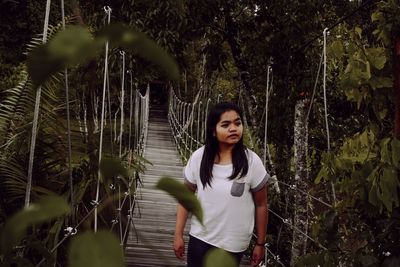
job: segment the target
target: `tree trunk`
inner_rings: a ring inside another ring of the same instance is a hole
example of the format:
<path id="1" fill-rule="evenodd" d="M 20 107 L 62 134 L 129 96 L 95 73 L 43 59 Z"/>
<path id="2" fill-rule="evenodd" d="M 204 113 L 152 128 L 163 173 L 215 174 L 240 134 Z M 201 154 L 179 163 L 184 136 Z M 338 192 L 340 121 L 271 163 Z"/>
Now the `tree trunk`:
<path id="1" fill-rule="evenodd" d="M 307 165 L 308 135 L 308 123 L 306 118 L 307 114 L 308 100 L 299 100 L 295 107 L 294 145 L 295 176 L 294 186 L 299 189 L 307 192 L 307 183 L 309 176 Z M 291 265 L 294 265 L 295 261 L 299 256 L 304 255 L 306 251 L 307 239 L 300 231 L 307 234 L 308 224 L 308 196 L 296 190 L 294 192 L 295 205 L 294 210 L 293 224 L 295 229 L 293 230 L 292 249 Z"/>
<path id="2" fill-rule="evenodd" d="M 251 87 L 248 62 L 243 55 L 240 45 L 239 33 L 238 26 L 234 20 L 231 13 L 232 9 L 230 5 L 227 2 L 224 6 L 225 28 L 225 36 L 230 47 L 234 61 L 239 73 L 240 80 L 244 89 L 245 112 L 247 113 L 254 131 L 256 132 L 258 123 L 255 115 L 257 107 L 257 100 L 253 88 Z"/>

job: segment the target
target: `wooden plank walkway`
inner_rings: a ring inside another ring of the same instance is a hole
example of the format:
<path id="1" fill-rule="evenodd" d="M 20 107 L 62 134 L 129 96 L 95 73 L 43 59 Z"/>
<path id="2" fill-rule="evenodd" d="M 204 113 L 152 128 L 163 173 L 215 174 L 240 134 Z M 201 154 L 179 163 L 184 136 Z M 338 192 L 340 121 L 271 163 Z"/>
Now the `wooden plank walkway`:
<path id="1" fill-rule="evenodd" d="M 176 148 L 167 119 L 166 109 L 151 109 L 147 141 L 145 153 L 144 157 L 154 165 L 148 165 L 145 173 L 142 177 L 143 186 L 140 190 L 139 196 L 143 196 L 139 201 L 141 216 L 134 216 L 134 225 L 139 236 L 138 243 L 135 235 L 135 231 L 131 229 L 125 252 L 127 265 L 131 267 L 170 266 L 186 266 L 186 263 L 178 260 L 175 256 L 172 247 L 175 227 L 177 202 L 167 194 L 153 187 L 162 176 L 168 175 L 183 182 L 182 170 L 183 166 Z M 186 234 L 185 242 L 187 247 L 187 241 L 188 223 L 185 230 Z M 138 209 L 134 213 L 138 215 Z"/>
<path id="2" fill-rule="evenodd" d="M 176 215 L 176 206 L 177 202 L 167 194 L 153 187 L 161 177 L 167 175 L 183 182 L 183 176 L 182 174 L 183 166 L 176 148 L 167 119 L 166 109 L 150 109 L 150 117 L 147 142 L 144 157 L 154 165 L 148 165 L 145 173 L 142 177 L 143 186 L 140 190 L 139 197 L 139 205 L 141 216 L 139 217 L 138 213 L 139 209 L 135 209 L 134 224 L 139 237 L 137 240 L 134 229 L 131 229 L 125 252 L 127 266 L 134 267 L 169 266 L 169 267 L 186 266 L 186 262 L 182 262 L 175 257 L 172 247 L 175 227 Z M 188 234 L 190 222 L 190 217 L 186 225 L 184 238 L 186 247 L 185 252 L 187 252 Z M 246 263 L 242 263 L 242 267 L 250 266 Z"/>

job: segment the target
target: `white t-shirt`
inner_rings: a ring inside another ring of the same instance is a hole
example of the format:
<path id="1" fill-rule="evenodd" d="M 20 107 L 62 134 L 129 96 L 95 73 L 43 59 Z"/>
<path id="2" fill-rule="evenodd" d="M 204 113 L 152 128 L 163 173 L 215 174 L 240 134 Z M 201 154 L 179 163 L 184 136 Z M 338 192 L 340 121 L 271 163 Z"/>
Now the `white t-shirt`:
<path id="1" fill-rule="evenodd" d="M 200 166 L 204 150 L 203 146 L 193 153 L 184 169 L 185 182 L 187 182 L 197 186 L 197 196 L 201 204 L 204 215 L 203 220 L 204 226 L 192 215 L 190 234 L 191 235 L 207 243 L 230 252 L 241 252 L 247 249 L 251 238 L 254 227 L 255 207 L 251 192 L 256 192 L 262 188 L 268 180 L 269 176 L 264 167 L 260 158 L 251 150 L 247 148 L 247 153 L 249 166 L 247 175 L 239 179 L 229 180 L 228 177 L 232 174 L 233 164 L 225 165 L 214 164 L 212 174 L 211 188 L 208 184 L 204 190 L 200 177 Z"/>

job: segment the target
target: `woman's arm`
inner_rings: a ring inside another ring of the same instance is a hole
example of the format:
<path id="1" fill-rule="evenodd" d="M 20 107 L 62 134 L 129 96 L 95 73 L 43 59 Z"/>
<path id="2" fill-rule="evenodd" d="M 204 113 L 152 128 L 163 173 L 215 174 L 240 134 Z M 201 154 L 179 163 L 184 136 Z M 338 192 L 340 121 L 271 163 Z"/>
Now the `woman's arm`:
<path id="1" fill-rule="evenodd" d="M 188 215 L 188 211 L 180 204 L 178 204 L 177 209 L 177 214 L 175 231 L 174 242 L 173 247 L 174 245 L 174 251 L 177 258 L 184 260 L 185 248 L 183 237 L 183 234 L 187 219 Z M 185 183 L 188 189 L 194 193 L 196 189 L 194 186 Z"/>
<path id="2" fill-rule="evenodd" d="M 183 233 L 184 229 L 187 219 L 188 215 L 188 211 L 180 204 L 178 204 L 177 211 L 176 227 L 175 230 L 174 242 L 173 246 L 176 257 L 182 260 L 184 260 L 185 248 L 185 246 L 183 238 Z"/>
<path id="3" fill-rule="evenodd" d="M 255 205 L 255 218 L 257 238 L 255 248 L 254 246 L 252 261 L 252 266 L 256 266 L 260 263 L 264 256 L 264 246 L 267 228 L 268 217 L 267 200 L 267 193 L 265 186 L 258 191 L 253 193 L 253 197 Z"/>

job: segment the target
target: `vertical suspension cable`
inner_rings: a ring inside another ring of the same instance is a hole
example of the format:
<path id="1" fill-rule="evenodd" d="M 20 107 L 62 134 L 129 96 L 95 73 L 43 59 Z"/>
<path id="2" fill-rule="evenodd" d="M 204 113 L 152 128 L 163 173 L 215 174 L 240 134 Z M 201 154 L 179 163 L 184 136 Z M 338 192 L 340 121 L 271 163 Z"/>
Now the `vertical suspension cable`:
<path id="1" fill-rule="evenodd" d="M 200 120 L 201 116 L 200 117 L 201 111 L 202 101 L 200 101 L 199 104 L 198 108 L 197 121 L 196 138 L 198 142 L 195 148 L 199 148 L 199 144 L 198 143 L 201 143 L 200 130 L 201 124 Z"/>
<path id="2" fill-rule="evenodd" d="M 72 172 L 72 162 L 71 164 L 72 155 L 71 134 L 70 117 L 69 92 L 68 73 L 68 71 L 67 66 L 64 70 L 65 88 L 66 101 L 67 129 L 67 134 L 68 156 L 68 174 L 69 178 L 70 196 L 70 201 L 72 216 L 72 222 L 75 223 L 75 214 L 74 210 L 75 204 L 73 181 Z M 65 9 L 64 0 L 61 0 L 61 7 L 62 25 L 64 31 L 65 29 Z"/>
<path id="3" fill-rule="evenodd" d="M 117 121 L 113 121 L 112 116 L 111 93 L 110 95 L 110 85 L 109 72 L 107 67 L 106 82 L 107 92 L 107 103 L 109 119 L 110 139 L 110 145 L 111 155 L 113 158 L 114 154 L 114 147 L 113 128 L 113 124 L 117 123 L 115 122 Z M 106 12 L 104 19 L 104 25 L 109 24 L 110 24 L 110 21 L 108 19 L 108 15 L 106 11 L 105 14 Z"/>
<path id="4" fill-rule="evenodd" d="M 120 53 L 122 57 L 122 67 L 121 94 L 120 110 L 121 110 L 120 124 L 120 128 L 119 141 L 120 141 L 119 148 L 119 156 L 121 159 L 122 153 L 123 134 L 124 126 L 124 108 L 125 88 L 125 53 L 124 51 L 120 51 Z"/>
<path id="5" fill-rule="evenodd" d="M 114 150 L 113 141 L 114 143 L 113 134 L 113 124 L 117 123 L 112 119 L 112 109 L 111 102 L 110 85 L 109 72 L 107 67 L 106 81 L 107 85 L 107 96 L 108 106 L 109 120 L 110 126 L 109 124 L 110 134 L 110 142 L 111 156 L 114 156 Z"/>
<path id="6" fill-rule="evenodd" d="M 107 40 L 105 48 L 105 58 L 104 73 L 103 88 L 102 103 L 101 124 L 100 131 L 99 152 L 99 164 L 100 164 L 102 157 L 102 152 L 104 125 L 105 102 L 106 86 L 107 82 L 108 64 L 108 53 L 109 43 Z M 98 173 L 96 189 L 95 209 L 94 214 L 94 232 L 97 232 L 98 220 L 98 214 L 97 205 L 99 200 L 100 182 L 100 170 L 99 168 Z M 108 24 L 110 24 L 111 16 L 111 12 L 112 12 L 111 8 L 107 6 L 108 7 L 104 7 L 104 11 L 107 13 L 108 17 Z"/>
<path id="7" fill-rule="evenodd" d="M 205 140 L 207 132 L 207 118 L 209 106 L 209 103 L 212 101 L 210 100 L 212 99 L 208 98 L 206 106 L 206 110 L 204 114 L 204 130 L 202 134 L 202 139 Z"/>
<path id="8" fill-rule="evenodd" d="M 327 147 L 329 153 L 330 151 L 330 137 L 328 120 L 327 105 L 326 86 L 326 81 L 327 61 L 327 32 L 328 28 L 325 28 L 323 32 L 323 38 L 324 36 L 323 45 L 323 83 L 324 101 L 325 121 L 326 125 L 327 141 Z"/>
<path id="9" fill-rule="evenodd" d="M 324 103 L 325 119 L 327 138 L 327 147 L 328 153 L 329 153 L 331 149 L 330 138 L 329 126 L 328 119 L 327 102 L 326 87 L 327 65 L 327 40 L 328 28 L 325 28 L 323 32 L 323 83 Z M 335 188 L 333 183 L 331 180 L 330 184 L 331 184 L 333 201 L 334 205 L 336 202 L 336 197 Z"/>
<path id="10" fill-rule="evenodd" d="M 134 143 L 136 154 L 138 151 L 138 147 L 139 141 L 138 143 L 139 127 L 139 110 L 140 100 L 138 97 L 138 91 L 136 87 L 135 94 L 135 119 L 134 117 L 135 123 L 135 130 L 134 128 L 135 134 L 135 145 Z"/>
<path id="11" fill-rule="evenodd" d="M 148 83 L 146 93 L 146 97 L 145 120 L 144 137 L 144 144 L 143 155 L 144 155 L 146 147 L 145 145 L 147 141 L 148 129 L 149 114 L 150 92 L 150 86 Z"/>
<path id="12" fill-rule="evenodd" d="M 187 153 L 187 155 L 185 152 L 185 155 L 186 159 L 189 153 L 190 155 L 190 152 L 188 148 L 188 133 L 186 129 L 185 130 L 188 119 L 188 115 L 190 107 L 190 104 L 185 102 L 185 106 L 184 111 L 185 109 L 184 118 L 184 124 L 182 124 L 183 128 L 183 132 L 185 137 L 184 143 L 185 141 L 185 146 Z"/>
<path id="13" fill-rule="evenodd" d="M 122 56 L 122 69 L 121 86 L 121 90 L 120 111 L 121 109 L 120 124 L 119 145 L 119 157 L 121 160 L 122 156 L 122 145 L 123 141 L 124 119 L 124 109 L 125 87 L 125 53 L 124 51 L 120 51 L 120 55 Z M 123 239 L 122 226 L 122 221 L 121 214 L 122 210 L 121 199 L 121 183 L 118 183 L 118 205 L 119 221 L 120 239 L 122 244 Z"/>
<path id="14" fill-rule="evenodd" d="M 180 122 L 180 115 L 181 117 L 180 113 L 181 109 L 180 101 L 176 96 L 175 94 L 176 102 L 178 103 L 176 104 L 177 110 L 177 133 L 179 136 L 179 130 L 178 126 L 181 124 L 179 124 Z M 178 141 L 180 148 L 181 146 L 181 139 L 179 139 L 179 143 Z"/>
<path id="15" fill-rule="evenodd" d="M 133 107 L 133 87 L 132 74 L 132 70 L 128 70 L 128 74 L 130 75 L 130 98 L 129 105 L 129 134 L 128 145 L 128 149 L 131 150 L 131 143 L 132 129 L 132 125 Z"/>
<path id="16" fill-rule="evenodd" d="M 194 112 L 196 105 L 196 103 L 193 103 L 192 106 L 191 111 L 191 115 L 189 119 L 190 119 L 190 127 L 188 127 L 188 131 L 190 128 L 190 135 L 189 133 L 190 141 L 190 155 L 193 151 L 193 128 L 194 116 Z"/>
<path id="17" fill-rule="evenodd" d="M 265 119 L 264 138 L 264 146 L 263 161 L 265 167 L 266 165 L 267 145 L 268 123 L 268 109 L 269 95 L 270 77 L 271 68 L 270 65 L 268 65 L 267 70 L 267 82 L 265 100 Z"/>
<path id="18" fill-rule="evenodd" d="M 318 83 L 320 73 L 324 57 L 324 52 L 323 50 L 320 57 L 320 61 L 319 63 L 317 72 L 315 80 L 314 85 L 312 96 L 310 101 L 310 105 L 307 113 L 306 120 L 307 122 L 311 111 L 312 106 L 314 101 L 316 90 Z"/>
<path id="19" fill-rule="evenodd" d="M 28 207 L 30 203 L 30 196 L 32 185 L 33 164 L 34 158 L 35 149 L 37 133 L 38 122 L 39 112 L 41 97 L 41 85 L 37 89 L 36 94 L 34 112 L 34 116 L 32 124 L 32 131 L 30 147 L 29 162 L 28 169 L 28 173 L 26 189 L 25 200 L 25 207 Z M 42 42 L 43 44 L 47 42 L 47 36 L 48 32 L 49 20 L 51 0 L 47 0 L 46 5 L 43 33 Z"/>

